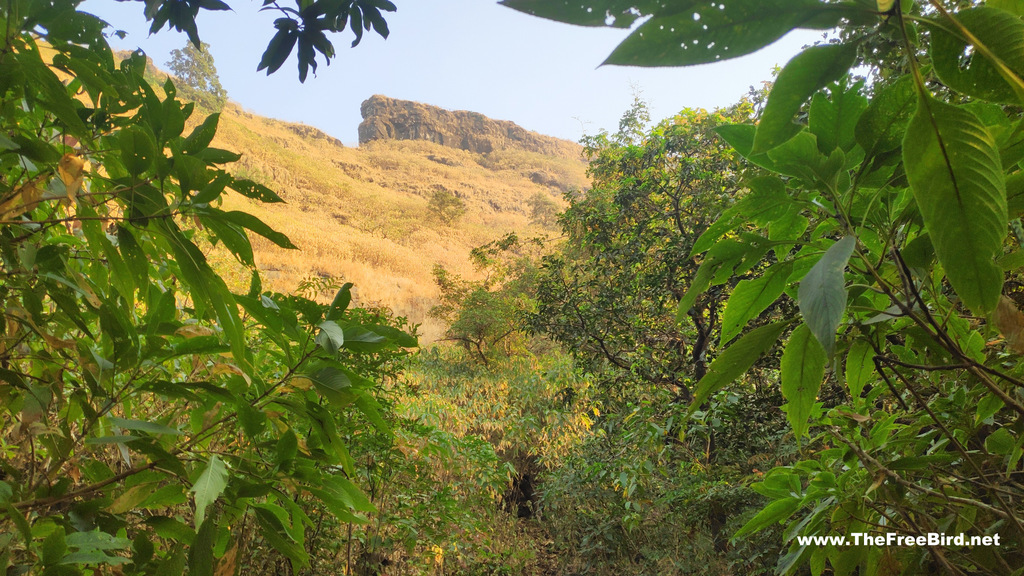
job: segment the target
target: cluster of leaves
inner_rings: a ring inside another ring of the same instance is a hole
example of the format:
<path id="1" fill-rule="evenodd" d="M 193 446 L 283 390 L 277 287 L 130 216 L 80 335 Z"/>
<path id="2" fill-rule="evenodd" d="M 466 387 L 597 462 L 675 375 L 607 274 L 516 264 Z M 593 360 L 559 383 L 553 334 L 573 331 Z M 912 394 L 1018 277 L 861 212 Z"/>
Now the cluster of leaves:
<path id="1" fill-rule="evenodd" d="M 649 65 L 685 65 L 711 62 L 753 51 L 795 28 L 840 28 L 839 41 L 806 49 L 783 68 L 769 95 L 759 123 L 720 127 L 717 132 L 751 163 L 742 180 L 746 193 L 698 239 L 689 254 L 702 262 L 679 309 L 685 315 L 697 297 L 753 260 L 763 263 L 762 274 L 736 286 L 725 307 L 744 311 L 736 317 L 743 335 L 721 333 L 721 351 L 696 386 L 692 412 L 784 341 L 780 370 L 784 409 L 796 438 L 810 437 L 798 463 L 774 469 L 755 489 L 772 500 L 737 536 L 785 521 L 787 552 L 776 567 L 784 574 L 808 565 L 811 573 L 937 572 L 1011 574 L 1022 565 L 1024 494 L 1019 478 L 1024 454 L 1021 340 L 1024 317 L 1003 288 L 1019 284 L 1020 240 L 1007 229 L 1019 230 L 1024 90 L 1024 7 L 1019 1 L 965 2 L 918 1 L 762 2 L 735 0 L 721 4 L 599 1 L 560 3 L 506 0 L 511 6 L 567 22 L 601 25 L 650 16 L 609 58 L 610 62 Z M 885 548 L 800 544 L 797 536 L 856 533 L 1001 535 L 1000 548 L 960 547 Z M 844 79 L 853 66 L 891 57 L 869 86 Z M 800 316 L 763 325 L 765 314 L 778 300 L 796 300 Z M 823 383 L 841 393 L 824 403 Z"/>
<path id="2" fill-rule="evenodd" d="M 282 15 L 274 21 L 275 33 L 262 56 L 258 69 L 273 73 L 281 67 L 293 51 L 297 51 L 299 81 L 305 81 L 311 68 L 314 74 L 318 66 L 317 53 L 321 54 L 328 65 L 335 54 L 334 46 L 328 37 L 328 33 L 339 33 L 349 28 L 354 36 L 353 47 L 359 44 L 365 31 L 373 30 L 385 39 L 389 36 L 389 28 L 381 12 L 396 12 L 397 6 L 388 0 L 294 0 L 295 7 L 283 6 L 276 0 L 262 0 L 263 10 L 279 11 Z M 164 26 L 187 34 L 190 42 L 198 49 L 201 45 L 196 19 L 201 10 L 222 11 L 231 10 L 230 5 L 221 0 L 133 0 L 145 3 L 145 16 L 151 22 L 150 33 L 159 32 Z"/>
<path id="3" fill-rule="evenodd" d="M 729 536 L 762 505 L 764 498 L 742 485 L 762 468 L 790 455 L 790 443 L 780 442 L 783 432 L 768 369 L 757 385 L 717 396 L 687 422 L 686 410 L 694 375 L 706 372 L 705 357 L 718 348 L 713 341 L 731 317 L 720 310 L 731 289 L 728 285 L 697 300 L 684 325 L 676 322 L 676 309 L 699 265 L 688 255 L 695 241 L 732 202 L 741 165 L 736 155 L 712 130 L 749 117 L 751 104 L 713 113 L 691 109 L 650 128 L 646 106 L 638 100 L 624 115 L 617 133 L 588 138 L 592 186 L 588 191 L 565 194 L 570 207 L 559 217 L 565 239 L 554 252 L 523 267 L 517 281 L 509 284 L 530 300 L 523 327 L 555 340 L 572 353 L 578 371 L 594 384 L 591 390 L 570 390 L 566 395 L 584 394 L 598 405 L 585 415 L 590 433 L 582 435 L 578 446 L 547 468 L 542 481 L 541 516 L 562 553 L 564 569 L 597 573 L 767 573 L 782 546 L 773 532 L 729 544 Z"/>
<path id="4" fill-rule="evenodd" d="M 687 397 L 691 372 L 700 378 L 705 371 L 705 358 L 721 320 L 725 290 L 706 291 L 691 309 L 686 326 L 676 323 L 676 310 L 698 265 L 689 255 L 695 239 L 703 233 L 736 194 L 737 154 L 712 131 L 716 126 L 747 119 L 752 109 L 746 104 L 716 113 L 688 109 L 650 129 L 645 124 L 646 106 L 638 101 L 624 116 L 618 133 L 593 136 L 585 140 L 593 186 L 585 194 L 565 194 L 569 205 L 559 218 L 566 240 L 561 250 L 543 258 L 536 282 L 537 308 L 528 320 L 531 329 L 555 339 L 575 354 L 583 368 L 601 373 L 609 366 L 623 382 L 656 382 Z"/>
<path id="5" fill-rule="evenodd" d="M 404 351 L 417 342 L 383 315 L 350 307 L 350 285 L 341 286 L 331 304 L 263 291 L 248 234 L 253 232 L 284 248 L 293 248 L 289 240 L 249 214 L 218 209 L 223 196 L 236 193 L 263 202 L 281 202 L 273 191 L 224 170 L 239 155 L 211 146 L 219 115 L 193 120 L 194 105 L 177 100 L 171 81 L 156 89 L 144 79 L 146 58 L 139 52 L 118 64 L 102 34 L 104 23 L 68 2 L 47 3 L 13 0 L 1 12 L 6 33 L 0 46 L 0 296 L 4 313 L 0 346 L 0 569 L 10 573 L 80 574 L 114 570 L 121 574 L 230 574 L 242 569 L 254 549 L 275 550 L 296 570 L 309 563 L 305 540 L 314 523 L 306 512 L 313 501 L 342 522 L 361 523 L 375 508 L 359 488 L 349 442 L 371 426 L 387 439 L 392 435 L 376 397 Z M 233 294 L 200 248 L 212 243 L 231 253 L 253 278 L 247 294 Z M 187 3 L 154 4 L 182 8 Z"/>

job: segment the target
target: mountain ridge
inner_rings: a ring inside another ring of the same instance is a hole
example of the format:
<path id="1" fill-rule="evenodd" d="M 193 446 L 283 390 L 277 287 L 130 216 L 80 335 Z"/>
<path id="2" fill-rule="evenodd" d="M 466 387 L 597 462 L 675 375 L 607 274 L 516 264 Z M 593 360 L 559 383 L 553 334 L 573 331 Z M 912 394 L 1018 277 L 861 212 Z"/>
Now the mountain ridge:
<path id="1" fill-rule="evenodd" d="M 584 149 L 577 143 L 528 130 L 510 121 L 492 119 L 479 113 L 465 110 L 450 110 L 435 106 L 412 101 L 396 99 L 381 95 L 373 95 L 361 104 L 360 111 L 363 120 L 357 129 L 360 145 L 376 140 L 425 140 L 449 147 L 476 153 L 487 153 L 506 150 L 520 150 L 565 158 L 580 158 Z"/>

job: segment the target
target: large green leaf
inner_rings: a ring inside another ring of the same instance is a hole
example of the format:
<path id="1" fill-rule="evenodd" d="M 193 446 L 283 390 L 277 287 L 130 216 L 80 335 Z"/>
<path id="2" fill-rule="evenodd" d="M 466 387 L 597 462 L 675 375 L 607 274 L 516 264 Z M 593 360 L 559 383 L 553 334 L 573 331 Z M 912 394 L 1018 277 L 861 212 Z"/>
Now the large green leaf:
<path id="1" fill-rule="evenodd" d="M 613 51 L 604 64 L 642 66 L 682 66 L 709 63 L 743 56 L 774 42 L 795 28 L 831 28 L 850 11 L 848 7 L 811 0 L 732 0 L 722 3 L 705 3 L 685 2 L 683 11 L 669 4 L 639 27 Z"/>
<path id="2" fill-rule="evenodd" d="M 966 305 L 975 312 L 987 312 L 995 309 L 1002 289 L 1003 273 L 993 260 L 1001 252 L 1008 225 L 1006 191 L 1000 158 L 992 136 L 974 114 L 924 95 L 908 128 L 904 142 L 903 158 L 909 182 L 935 249 L 936 255 L 954 289 Z"/>
<path id="3" fill-rule="evenodd" d="M 343 346 L 345 341 L 344 332 L 333 320 L 327 320 L 318 325 L 320 331 L 316 334 L 315 343 L 331 354 L 335 353 Z"/>
<path id="4" fill-rule="evenodd" d="M 227 485 L 228 479 L 227 465 L 215 454 L 210 457 L 206 467 L 191 489 L 194 496 L 196 510 L 195 515 L 195 523 L 198 528 L 203 524 L 206 510 L 223 492 Z"/>
<path id="5" fill-rule="evenodd" d="M 853 147 L 855 140 L 855 129 L 862 114 L 868 105 L 868 100 L 859 93 L 864 83 L 858 83 L 845 89 L 840 86 L 832 86 L 830 99 L 823 91 L 813 95 L 808 117 L 809 131 L 816 136 L 819 149 L 825 155 L 837 148 L 848 151 Z"/>
<path id="6" fill-rule="evenodd" d="M 944 18 L 937 18 L 931 28 L 932 35 L 931 54 L 935 72 L 946 85 L 962 93 L 986 100 L 1019 104 L 1018 98 L 1024 95 L 1024 24 L 1020 18 L 1002 10 L 982 6 L 961 11 L 954 17 L 988 52 L 995 60 L 986 57 L 983 51 L 972 45 L 953 24 Z"/>
<path id="7" fill-rule="evenodd" d="M 724 350 L 712 363 L 704 377 L 697 383 L 690 412 L 697 410 L 711 395 L 734 381 L 747 371 L 761 356 L 775 344 L 790 322 L 779 322 L 760 327 L 744 335 L 731 346 Z"/>
<path id="8" fill-rule="evenodd" d="M 250 214 L 239 211 L 234 211 L 226 212 L 216 209 L 210 208 L 203 211 L 204 216 L 213 216 L 242 227 L 252 231 L 272 241 L 279 247 L 289 249 L 298 249 L 288 238 L 285 234 L 276 231 L 256 217 Z"/>
<path id="9" fill-rule="evenodd" d="M 835 344 L 835 334 L 847 304 L 847 292 L 844 279 L 844 270 L 856 246 L 856 237 L 848 236 L 831 246 L 801 281 L 798 292 L 798 303 L 805 322 L 824 349 L 829 357 L 833 355 Z"/>
<path id="10" fill-rule="evenodd" d="M 157 153 L 155 139 L 144 127 L 134 126 L 129 126 L 120 131 L 117 136 L 117 142 L 119 146 L 125 168 L 134 176 L 140 175 L 151 168 Z"/>
<path id="11" fill-rule="evenodd" d="M 907 75 L 879 89 L 860 118 L 855 129 L 855 136 L 858 143 L 869 157 L 892 151 L 900 146 L 906 127 L 914 113 L 916 104 L 916 94 L 913 78 Z"/>
<path id="12" fill-rule="evenodd" d="M 807 431 L 809 418 L 824 376 L 827 359 L 824 351 L 806 324 L 801 324 L 792 333 L 784 351 L 781 362 L 781 388 L 783 396 L 787 401 L 784 410 L 797 438 L 804 436 Z"/>
<path id="13" fill-rule="evenodd" d="M 845 373 L 847 386 L 853 398 L 858 398 L 866 384 L 874 377 L 874 352 L 869 342 L 862 340 L 856 340 L 851 347 L 846 358 Z"/>
<path id="14" fill-rule="evenodd" d="M 857 49 L 855 43 L 817 46 L 806 49 L 788 62 L 779 75 L 771 90 L 755 135 L 752 154 L 765 152 L 781 144 L 799 132 L 800 127 L 792 122 L 801 107 L 815 92 L 844 75 L 848 71 L 856 56 Z"/>
<path id="15" fill-rule="evenodd" d="M 986 5 L 993 8 L 996 8 L 1010 12 L 1019 16 L 1024 16 L 1024 0 L 986 0 Z"/>
<path id="16" fill-rule="evenodd" d="M 586 2 L 575 0 L 502 0 L 498 3 L 515 10 L 538 17 L 581 26 L 607 26 L 619 28 L 628 28 L 640 17 L 651 14 L 663 7 L 664 3 L 659 0 L 590 0 Z M 681 1 L 674 4 L 685 6 L 695 4 L 695 1 Z"/>
<path id="17" fill-rule="evenodd" d="M 727 302 L 723 313 L 720 340 L 721 344 L 726 344 L 734 338 L 750 320 L 762 312 L 770 305 L 775 302 L 785 289 L 792 267 L 791 262 L 783 262 L 770 267 L 761 277 L 751 280 L 745 280 L 738 283 Z"/>

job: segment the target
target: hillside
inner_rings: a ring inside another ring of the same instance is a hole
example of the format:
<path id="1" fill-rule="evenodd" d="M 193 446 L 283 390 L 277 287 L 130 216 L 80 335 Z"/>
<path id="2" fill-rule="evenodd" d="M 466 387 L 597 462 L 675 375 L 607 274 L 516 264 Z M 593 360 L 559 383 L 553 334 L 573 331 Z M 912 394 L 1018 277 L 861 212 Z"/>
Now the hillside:
<path id="1" fill-rule="evenodd" d="M 488 152 L 467 151 L 424 140 L 401 140 L 378 138 L 352 149 L 315 128 L 261 117 L 230 103 L 223 111 L 215 145 L 243 154 L 233 171 L 275 189 L 287 203 L 264 206 L 236 195 L 226 207 L 250 211 L 291 238 L 301 251 L 283 250 L 259 237 L 253 238 L 257 264 L 264 271 L 269 289 L 290 292 L 304 279 L 317 276 L 355 283 L 354 296 L 361 304 L 380 303 L 422 325 L 423 341 L 437 340 L 443 328 L 426 316 L 438 296 L 431 273 L 435 263 L 472 277 L 468 256 L 470 249 L 514 231 L 535 234 L 555 232 L 531 221 L 529 200 L 540 192 L 561 205 L 563 191 L 585 186 L 585 169 L 579 145 L 531 133 L 504 121 L 505 132 L 519 135 L 516 146 L 491 145 Z M 466 204 L 466 215 L 449 227 L 429 218 L 427 203 L 436 189 L 450 190 Z M 416 103 L 416 108 L 430 116 L 433 130 L 464 131 L 464 126 L 445 126 L 441 121 L 452 116 L 446 111 Z M 546 144 L 531 148 L 532 141 Z M 404 136 L 416 137 L 415 129 Z"/>

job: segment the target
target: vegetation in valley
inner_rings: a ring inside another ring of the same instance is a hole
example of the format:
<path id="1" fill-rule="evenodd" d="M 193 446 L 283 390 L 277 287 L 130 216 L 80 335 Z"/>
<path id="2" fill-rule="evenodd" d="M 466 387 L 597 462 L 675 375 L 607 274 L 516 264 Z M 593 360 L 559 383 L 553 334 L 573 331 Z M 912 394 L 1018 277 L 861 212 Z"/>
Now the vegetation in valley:
<path id="1" fill-rule="evenodd" d="M 1020 574 L 1023 565 L 1024 331 L 1021 291 L 1024 135 L 1024 9 L 1018 1 L 732 1 L 726 4 L 584 0 L 577 3 L 506 0 L 502 4 L 539 17 L 589 26 L 638 27 L 608 58 L 608 64 L 676 66 L 708 63 L 754 51 L 796 27 L 832 31 L 783 67 L 771 88 L 716 111 L 690 110 L 654 123 L 640 100 L 626 111 L 617 130 L 584 138 L 587 179 L 574 161 L 521 151 L 465 152 L 425 142 L 375 142 L 355 151 L 312 128 L 253 117 L 230 102 L 217 108 L 183 99 L 174 80 L 156 77 L 141 52 L 115 58 L 96 18 L 77 10 L 78 3 L 13 0 L 0 10 L 6 32 L 0 50 L 0 330 L 0 568 L 10 575 L 457 574 Z M 389 33 L 383 14 L 397 9 L 385 0 L 317 0 L 283 12 L 259 67 L 274 73 L 294 50 L 301 79 L 335 54 L 327 33 Z M 145 5 L 156 32 L 168 24 L 201 47 L 195 15 L 227 4 L 154 2 Z M 999 545 L 866 546 L 839 543 L 855 534 L 917 538 L 933 533 L 999 538 Z M 432 344 L 419 351 L 426 318 Z"/>

